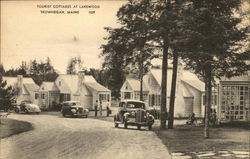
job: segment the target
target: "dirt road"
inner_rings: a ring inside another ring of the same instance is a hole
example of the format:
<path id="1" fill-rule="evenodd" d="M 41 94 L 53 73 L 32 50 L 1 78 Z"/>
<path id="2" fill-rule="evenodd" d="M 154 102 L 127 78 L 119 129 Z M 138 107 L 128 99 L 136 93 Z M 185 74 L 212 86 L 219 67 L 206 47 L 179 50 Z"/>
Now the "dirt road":
<path id="1" fill-rule="evenodd" d="M 2 159 L 60 159 L 58 158 L 67 159 L 114 159 L 160 159 L 171 158 L 166 148 L 161 141 L 153 132 L 146 130 L 139 131 L 134 128 L 126 130 L 122 128 L 114 128 L 113 123 L 89 118 L 62 118 L 61 116 L 51 115 L 35 115 L 13 114 L 8 117 L 10 118 L 22 120 L 30 122 L 34 125 L 35 129 L 31 131 L 0 140 L 0 154 Z"/>

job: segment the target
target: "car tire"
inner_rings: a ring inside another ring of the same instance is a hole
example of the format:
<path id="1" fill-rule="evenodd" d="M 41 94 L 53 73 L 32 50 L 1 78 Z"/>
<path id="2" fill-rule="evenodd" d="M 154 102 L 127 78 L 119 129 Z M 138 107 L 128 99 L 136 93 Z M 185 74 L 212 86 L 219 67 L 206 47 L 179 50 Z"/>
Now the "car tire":
<path id="1" fill-rule="evenodd" d="M 141 125 L 137 125 L 137 129 L 140 130 L 141 129 Z"/>
<path id="2" fill-rule="evenodd" d="M 39 112 L 36 112 L 37 115 L 39 115 Z"/>
<path id="3" fill-rule="evenodd" d="M 152 125 L 150 123 L 148 126 L 148 130 L 152 130 Z"/>
<path id="4" fill-rule="evenodd" d="M 118 129 L 119 124 L 118 123 L 114 123 L 116 129 L 117 127 Z"/>
<path id="5" fill-rule="evenodd" d="M 124 122 L 124 128 L 127 129 L 128 125 L 126 119 Z"/>
<path id="6" fill-rule="evenodd" d="M 19 113 L 20 111 L 17 107 L 15 110 L 16 113 Z"/>
<path id="7" fill-rule="evenodd" d="M 65 117 L 66 117 L 66 115 L 63 111 L 62 113 L 62 116 Z"/>
<path id="8" fill-rule="evenodd" d="M 84 117 L 88 118 L 88 115 L 87 115 Z"/>
<path id="9" fill-rule="evenodd" d="M 26 109 L 24 109 L 24 113 L 28 114 L 30 112 Z"/>

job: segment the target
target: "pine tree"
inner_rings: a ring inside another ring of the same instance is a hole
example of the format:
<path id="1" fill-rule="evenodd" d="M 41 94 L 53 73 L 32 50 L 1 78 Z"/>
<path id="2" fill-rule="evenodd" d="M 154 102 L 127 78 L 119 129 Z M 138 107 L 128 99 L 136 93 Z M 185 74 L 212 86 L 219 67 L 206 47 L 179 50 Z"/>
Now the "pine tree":
<path id="1" fill-rule="evenodd" d="M 16 94 L 17 90 L 11 86 L 7 86 L 7 82 L 3 80 L 2 75 L 0 75 L 0 109 L 3 109 L 4 111 L 8 111 L 10 108 L 12 104 L 13 103 L 14 103 L 16 98 Z"/>

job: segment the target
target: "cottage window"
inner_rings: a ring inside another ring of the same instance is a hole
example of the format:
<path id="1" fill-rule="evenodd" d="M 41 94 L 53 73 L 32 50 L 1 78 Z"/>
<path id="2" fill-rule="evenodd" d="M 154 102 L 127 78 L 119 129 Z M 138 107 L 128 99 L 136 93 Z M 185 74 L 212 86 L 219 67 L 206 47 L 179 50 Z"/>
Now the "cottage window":
<path id="1" fill-rule="evenodd" d="M 38 93 L 35 93 L 35 99 L 38 99 L 39 95 Z"/>
<path id="2" fill-rule="evenodd" d="M 42 97 L 42 99 L 45 99 L 45 94 L 43 92 Z"/>
<path id="3" fill-rule="evenodd" d="M 132 93 L 130 92 L 124 92 L 124 99 L 132 99 Z"/>
<path id="4" fill-rule="evenodd" d="M 71 94 L 60 94 L 60 102 L 69 101 L 71 100 L 70 95 Z"/>
<path id="5" fill-rule="evenodd" d="M 249 96 L 249 90 L 247 86 L 241 85 L 231 84 L 227 84 L 229 85 L 223 85 L 221 91 L 222 91 L 220 99 L 221 99 L 221 113 L 220 111 L 221 120 L 247 120 L 248 116 L 246 116 L 249 112 L 250 111 L 246 108 L 249 108 L 249 102 L 247 102 L 250 97 Z"/>
<path id="6" fill-rule="evenodd" d="M 139 100 L 140 98 L 140 92 L 135 92 L 135 96 L 134 99 Z"/>
<path id="7" fill-rule="evenodd" d="M 148 93 L 143 93 L 143 99 L 144 101 L 148 99 Z"/>

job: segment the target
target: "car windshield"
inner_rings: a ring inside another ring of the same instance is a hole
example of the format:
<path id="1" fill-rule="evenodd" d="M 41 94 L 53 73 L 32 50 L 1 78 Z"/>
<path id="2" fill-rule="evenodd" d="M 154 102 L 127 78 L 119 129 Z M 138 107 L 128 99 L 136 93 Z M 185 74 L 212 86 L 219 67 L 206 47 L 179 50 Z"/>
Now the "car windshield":
<path id="1" fill-rule="evenodd" d="M 136 102 L 127 102 L 127 108 L 140 108 L 145 109 L 145 104 L 144 103 Z"/>
<path id="2" fill-rule="evenodd" d="M 21 104 L 31 104 L 33 102 L 29 101 L 22 101 Z"/>
<path id="3" fill-rule="evenodd" d="M 69 103 L 64 103 L 64 106 L 81 106 L 80 102 L 71 102 Z"/>

